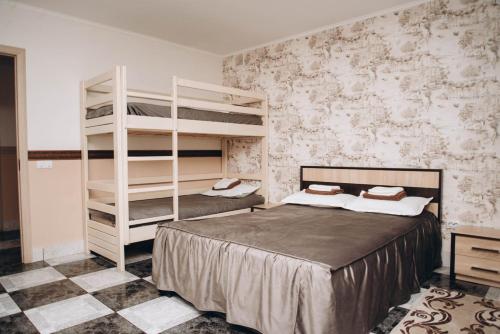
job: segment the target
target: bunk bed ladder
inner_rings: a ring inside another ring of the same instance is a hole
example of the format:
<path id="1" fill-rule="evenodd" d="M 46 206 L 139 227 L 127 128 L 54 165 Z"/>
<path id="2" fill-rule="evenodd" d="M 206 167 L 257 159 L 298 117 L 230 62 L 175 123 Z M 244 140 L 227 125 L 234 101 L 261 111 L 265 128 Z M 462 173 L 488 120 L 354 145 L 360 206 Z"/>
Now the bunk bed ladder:
<path id="1" fill-rule="evenodd" d="M 126 92 L 126 75 L 124 66 L 116 66 L 113 70 L 83 82 L 81 86 L 81 123 L 82 157 L 82 186 L 84 190 L 83 201 L 83 220 L 85 224 L 85 252 L 93 251 L 116 262 L 118 269 L 123 271 L 125 266 L 124 246 L 127 242 L 128 213 L 128 170 L 126 162 L 128 153 L 127 146 L 127 131 L 125 125 L 127 99 Z M 88 150 L 89 136 L 111 134 L 113 138 L 114 160 L 114 177 L 112 182 L 101 180 L 89 181 L 89 163 Z M 106 103 L 112 102 L 113 108 L 113 114 L 108 117 L 104 117 L 97 120 L 86 120 L 87 108 L 93 108 L 99 105 L 99 100 L 106 100 Z M 115 216 L 115 223 L 113 227 L 93 220 L 90 214 L 90 209 L 110 214 Z M 98 191 L 112 194 L 110 201 L 114 200 L 115 205 L 109 204 L 106 199 L 90 199 L 90 191 Z M 88 91 L 103 93 L 107 95 L 89 102 Z M 113 85 L 109 89 L 99 86 L 107 81 Z"/>

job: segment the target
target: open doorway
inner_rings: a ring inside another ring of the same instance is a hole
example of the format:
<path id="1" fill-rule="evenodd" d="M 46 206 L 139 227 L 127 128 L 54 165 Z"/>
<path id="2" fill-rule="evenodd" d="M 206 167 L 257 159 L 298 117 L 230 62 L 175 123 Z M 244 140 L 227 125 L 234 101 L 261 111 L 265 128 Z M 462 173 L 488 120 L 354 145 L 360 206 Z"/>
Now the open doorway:
<path id="1" fill-rule="evenodd" d="M 7 55 L 0 55 L 0 262 L 14 263 L 21 262 L 20 224 L 18 186 L 17 129 L 16 121 L 15 74 L 15 58 Z"/>
<path id="2" fill-rule="evenodd" d="M 28 212 L 29 208 L 28 203 L 27 155 L 26 134 L 25 93 L 25 59 L 24 50 L 0 45 L 0 265 L 16 264 L 23 262 L 32 262 L 31 253 Z"/>

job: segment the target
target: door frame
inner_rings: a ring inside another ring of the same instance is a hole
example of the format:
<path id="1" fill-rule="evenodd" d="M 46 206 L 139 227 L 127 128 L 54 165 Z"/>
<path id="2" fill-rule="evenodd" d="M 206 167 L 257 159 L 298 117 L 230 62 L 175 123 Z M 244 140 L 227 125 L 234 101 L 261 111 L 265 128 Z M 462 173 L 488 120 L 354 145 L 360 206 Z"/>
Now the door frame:
<path id="1" fill-rule="evenodd" d="M 16 131 L 17 141 L 18 177 L 19 211 L 21 242 L 21 251 L 23 263 L 32 262 L 33 258 L 32 253 L 32 238 L 29 199 L 29 183 L 27 137 L 26 91 L 26 61 L 24 49 L 2 45 L 0 43 L 0 54 L 6 56 L 14 57 L 15 71 Z"/>

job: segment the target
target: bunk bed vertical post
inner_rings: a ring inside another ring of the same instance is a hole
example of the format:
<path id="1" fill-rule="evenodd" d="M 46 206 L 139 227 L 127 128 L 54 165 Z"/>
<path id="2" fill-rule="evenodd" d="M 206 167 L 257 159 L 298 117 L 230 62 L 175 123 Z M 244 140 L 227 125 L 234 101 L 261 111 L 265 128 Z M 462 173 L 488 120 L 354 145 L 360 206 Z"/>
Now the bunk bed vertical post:
<path id="1" fill-rule="evenodd" d="M 124 66 L 116 66 L 113 72 L 113 112 L 115 125 L 113 134 L 114 150 L 114 171 L 115 199 L 116 212 L 115 221 L 115 227 L 117 230 L 118 239 L 117 268 L 122 272 L 125 268 L 125 260 L 124 247 L 127 243 L 128 229 L 129 224 L 128 217 L 128 160 L 127 137 L 127 130 L 125 126 L 127 105 L 126 104 L 126 74 Z"/>
<path id="2" fill-rule="evenodd" d="M 268 144 L 269 130 L 268 117 L 269 119 L 268 110 L 268 101 L 267 96 L 261 102 L 261 106 L 264 112 L 263 121 L 263 125 L 266 132 L 264 137 L 262 137 L 261 144 L 261 174 L 263 191 L 263 195 L 265 199 L 265 203 L 268 203 L 269 191 L 269 182 L 268 159 Z"/>
<path id="3" fill-rule="evenodd" d="M 178 180 L 179 179 L 178 162 L 178 112 L 177 108 L 178 104 L 178 86 L 177 77 L 173 75 L 172 84 L 172 94 L 171 115 L 173 124 L 172 135 L 172 153 L 173 159 L 172 163 L 173 199 L 173 212 L 175 221 L 179 220 L 179 198 L 178 200 L 179 193 Z"/>
<path id="4" fill-rule="evenodd" d="M 222 152 L 221 161 L 221 173 L 223 178 L 226 178 L 227 176 L 228 170 L 227 166 L 228 168 L 227 162 L 228 164 L 228 140 L 226 137 L 222 137 L 221 140 L 221 154 Z"/>
<path id="5" fill-rule="evenodd" d="M 84 249 L 85 253 L 89 253 L 88 238 L 88 216 L 89 218 L 87 203 L 89 199 L 89 190 L 87 189 L 88 177 L 88 138 L 85 132 L 86 108 L 86 101 L 87 91 L 85 85 L 85 81 L 80 82 L 80 104 L 81 146 L 81 165 L 82 177 L 81 181 L 82 185 L 82 190 L 83 194 L 82 199 L 84 231 Z"/>

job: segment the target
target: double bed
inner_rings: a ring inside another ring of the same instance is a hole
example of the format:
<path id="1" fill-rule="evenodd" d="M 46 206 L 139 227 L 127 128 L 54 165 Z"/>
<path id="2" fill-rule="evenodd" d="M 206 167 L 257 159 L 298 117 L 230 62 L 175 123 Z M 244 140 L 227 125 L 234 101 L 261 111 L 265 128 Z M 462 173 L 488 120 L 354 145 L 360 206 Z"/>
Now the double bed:
<path id="1" fill-rule="evenodd" d="M 441 235 L 440 230 L 441 170 L 410 170 L 319 167 L 301 167 L 301 189 L 311 183 L 330 184 L 342 184 L 345 191 L 355 194 L 371 185 L 403 186 L 410 196 L 423 195 L 433 197 L 433 201 L 421 215 L 413 217 L 357 212 L 340 209 L 293 205 L 288 204 L 260 212 L 200 221 L 180 221 L 159 225 L 155 241 L 153 256 L 153 280 L 160 290 L 174 291 L 199 309 L 226 313 L 227 321 L 252 328 L 264 333 L 367 333 L 385 317 L 390 307 L 406 302 L 411 294 L 419 291 L 420 283 L 437 267 L 441 265 Z"/>

